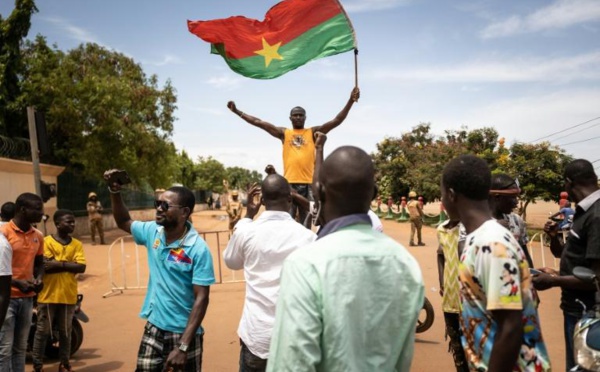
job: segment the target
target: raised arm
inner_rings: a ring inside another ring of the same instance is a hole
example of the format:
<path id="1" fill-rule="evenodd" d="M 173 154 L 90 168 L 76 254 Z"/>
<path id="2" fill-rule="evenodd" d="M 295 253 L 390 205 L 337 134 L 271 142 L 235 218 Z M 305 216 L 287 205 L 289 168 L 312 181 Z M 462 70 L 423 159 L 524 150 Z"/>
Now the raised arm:
<path id="1" fill-rule="evenodd" d="M 339 112 L 335 118 L 328 122 L 320 126 L 312 127 L 313 135 L 317 132 L 322 132 L 320 133 L 326 134 L 333 129 L 340 125 L 346 118 L 353 104 L 358 101 L 360 95 L 360 91 L 358 87 L 354 87 L 351 93 L 350 97 L 347 102 L 343 109 Z"/>
<path id="2" fill-rule="evenodd" d="M 281 127 L 277 127 L 272 124 L 255 117 L 247 114 L 243 112 L 238 109 L 233 101 L 229 101 L 227 106 L 230 110 L 248 123 L 261 129 L 262 129 L 274 137 L 279 138 L 282 142 L 284 139 L 284 134 L 285 128 Z"/>
<path id="3" fill-rule="evenodd" d="M 133 222 L 120 194 L 122 188 L 120 184 L 116 182 L 108 185 L 110 193 L 110 197 L 113 216 L 118 227 L 127 233 L 131 233 L 131 226 L 132 222 Z M 113 170 L 109 170 L 104 173 L 104 179 L 108 182 L 110 178 L 112 173 L 119 171 L 114 169 Z"/>

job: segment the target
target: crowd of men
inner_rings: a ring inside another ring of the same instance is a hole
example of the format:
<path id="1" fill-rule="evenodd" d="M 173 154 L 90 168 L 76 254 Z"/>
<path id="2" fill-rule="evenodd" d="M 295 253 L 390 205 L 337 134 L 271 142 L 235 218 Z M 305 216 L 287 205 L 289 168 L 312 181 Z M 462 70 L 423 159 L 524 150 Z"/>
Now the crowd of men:
<path id="1" fill-rule="evenodd" d="M 376 194 L 374 162 L 364 150 L 351 146 L 339 147 L 324 159 L 325 133 L 341 124 L 360 95 L 356 87 L 343 110 L 330 123 L 304 130 L 305 110 L 296 106 L 289 115 L 294 129 L 280 128 L 239 111 L 233 102 L 227 103 L 231 112 L 283 141 L 284 175 L 270 169 L 262 183 L 249 188 L 245 217 L 241 216 L 241 206 L 230 204 L 233 233 L 223 256 L 228 268 L 244 271 L 246 282 L 245 302 L 238 330 L 240 341 L 239 371 L 409 371 L 413 357 L 416 321 L 424 300 L 424 284 L 419 264 L 406 248 L 382 232 L 369 214 L 370 205 Z M 505 174 L 492 175 L 486 161 L 474 155 L 461 155 L 444 166 L 441 185 L 441 201 L 450 219 L 438 227 L 438 266 L 446 332 L 457 371 L 551 371 L 550 361 L 537 310 L 539 299 L 537 292 L 558 286 L 562 289 L 561 307 L 564 313 L 567 370 L 573 367 L 573 329 L 583 312 L 578 300 L 590 308 L 594 305 L 595 287 L 572 276 L 575 266 L 584 266 L 600 272 L 600 192 L 592 163 L 578 158 L 565 167 L 565 189 L 577 205 L 566 244 L 558 238 L 558 225 L 551 221 L 543 228 L 551 237 L 551 252 L 562 260 L 559 273 L 546 267 L 532 274 L 533 263 L 527 249 L 525 222 L 513 212 L 520 189 L 517 180 Z M 133 221 L 121 195 L 122 185 L 115 176 L 123 170 L 105 171 L 113 215 L 118 227 L 132 235 L 136 243 L 146 247 L 150 277 L 140 316 L 147 320 L 139 346 L 136 371 L 201 371 L 204 336 L 202 325 L 209 303 L 210 286 L 216 282 L 210 250 L 190 221 L 196 202 L 193 192 L 182 186 L 171 187 L 156 197 L 154 221 Z M 36 194 L 24 193 L 14 201 L 13 214 L 0 229 L 0 371 L 24 372 L 26 350 L 35 296 L 37 296 L 38 320 L 33 346 L 33 371 L 43 371 L 43 349 L 53 326 L 60 332 L 60 371 L 70 371 L 70 326 L 77 295 L 76 274 L 85 272 L 86 263 L 81 242 L 71 237 L 75 223 L 72 211 L 59 210 L 53 215 L 57 233 L 45 237 L 34 226 L 43 217 L 43 202 Z M 422 208 L 413 200 L 409 202 L 415 216 L 409 245 L 422 245 L 421 226 Z M 294 200 L 309 204 L 307 216 L 295 221 Z M 102 207 L 90 193 L 93 213 Z M 303 221 L 308 220 L 319 230 L 304 228 Z M 104 244 L 102 228 L 95 228 Z M 9 204 L 1 215 L 12 212 Z"/>

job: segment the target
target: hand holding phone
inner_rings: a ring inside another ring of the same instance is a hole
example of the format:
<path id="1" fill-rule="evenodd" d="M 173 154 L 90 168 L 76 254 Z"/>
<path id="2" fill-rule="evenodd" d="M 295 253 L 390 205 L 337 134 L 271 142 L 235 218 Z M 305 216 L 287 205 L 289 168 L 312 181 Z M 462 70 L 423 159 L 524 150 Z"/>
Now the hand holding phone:
<path id="1" fill-rule="evenodd" d="M 112 169 L 105 172 L 104 174 L 104 178 L 107 182 L 109 188 L 116 190 L 120 190 L 123 185 L 131 183 L 131 179 L 125 170 Z"/>
<path id="2" fill-rule="evenodd" d="M 535 275 L 542 274 L 543 272 L 534 268 L 530 268 L 530 273 L 531 275 Z"/>

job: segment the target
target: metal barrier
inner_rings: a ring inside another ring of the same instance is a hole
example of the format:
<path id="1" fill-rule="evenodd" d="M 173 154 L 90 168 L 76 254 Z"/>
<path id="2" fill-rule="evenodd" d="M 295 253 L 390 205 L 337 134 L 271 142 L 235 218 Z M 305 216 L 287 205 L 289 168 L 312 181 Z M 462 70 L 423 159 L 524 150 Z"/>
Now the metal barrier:
<path id="1" fill-rule="evenodd" d="M 108 271 L 111 287 L 110 291 L 104 294 L 103 298 L 116 294 L 122 294 L 125 289 L 145 289 L 148 287 L 141 284 L 140 273 L 139 246 L 134 243 L 135 257 L 136 285 L 132 286 L 127 284 L 127 273 L 125 247 L 125 239 L 133 241 L 133 236 L 126 236 L 117 239 L 111 244 L 108 250 Z M 122 282 L 122 285 L 117 285 L 113 266 L 112 254 L 113 248 L 116 246 L 120 247 L 120 270 Z"/>
<path id="2" fill-rule="evenodd" d="M 535 247 L 535 243 L 539 241 L 539 249 L 541 257 L 542 263 L 542 267 L 547 267 L 546 263 L 545 254 L 546 247 L 549 246 L 549 242 L 547 238 L 547 234 L 543 232 L 538 232 L 531 237 L 528 243 L 528 249 L 533 262 L 535 259 L 535 253 L 533 248 Z M 558 262 L 557 258 L 552 255 L 553 261 L 553 268 L 556 269 L 558 268 Z M 564 233 L 563 238 L 564 240 Z"/>
<path id="3" fill-rule="evenodd" d="M 111 289 L 102 296 L 105 298 L 117 294 L 122 294 L 124 290 L 139 289 L 146 289 L 148 285 L 142 284 L 142 280 L 147 280 L 148 277 L 145 272 L 142 279 L 140 260 L 140 246 L 134 242 L 132 236 L 126 236 L 117 239 L 111 244 L 108 250 L 108 275 Z M 215 274 L 217 280 L 216 284 L 222 284 L 244 282 L 243 271 L 229 270 L 224 264 L 222 256 L 222 252 L 227 245 L 231 235 L 229 230 L 222 231 L 198 232 L 207 244 L 213 258 L 213 265 L 216 270 Z M 131 276 L 132 266 L 135 271 L 135 279 L 133 284 L 128 283 L 128 276 Z M 113 262 L 113 256 L 115 247 L 120 250 L 117 260 L 121 262 Z M 132 249 L 134 250 L 134 262 L 128 262 L 129 255 L 126 253 Z M 144 257 L 146 253 L 146 248 L 142 246 Z M 241 278 L 237 277 L 241 274 Z"/>

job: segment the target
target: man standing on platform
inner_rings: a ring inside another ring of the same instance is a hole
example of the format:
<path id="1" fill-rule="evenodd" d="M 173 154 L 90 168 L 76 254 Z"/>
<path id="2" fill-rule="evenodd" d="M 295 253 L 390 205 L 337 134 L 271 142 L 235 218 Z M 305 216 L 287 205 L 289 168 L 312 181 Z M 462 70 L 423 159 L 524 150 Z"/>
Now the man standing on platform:
<path id="1" fill-rule="evenodd" d="M 233 101 L 228 102 L 227 106 L 234 113 L 250 124 L 262 129 L 271 135 L 281 140 L 283 145 L 284 176 L 291 186 L 302 196 L 311 201 L 313 200 L 310 184 L 312 184 L 315 159 L 315 148 L 314 141 L 316 132 L 327 133 L 341 124 L 346 118 L 353 104 L 359 100 L 360 92 L 357 86 L 352 91 L 350 97 L 345 106 L 334 119 L 322 125 L 305 129 L 306 111 L 301 107 L 295 107 L 291 110 L 290 117 L 293 128 L 279 127 L 243 112 L 238 109 Z M 307 211 L 300 209 L 298 222 L 303 223 L 306 217 Z M 295 202 L 289 211 L 293 218 L 296 214 L 297 206 Z"/>

